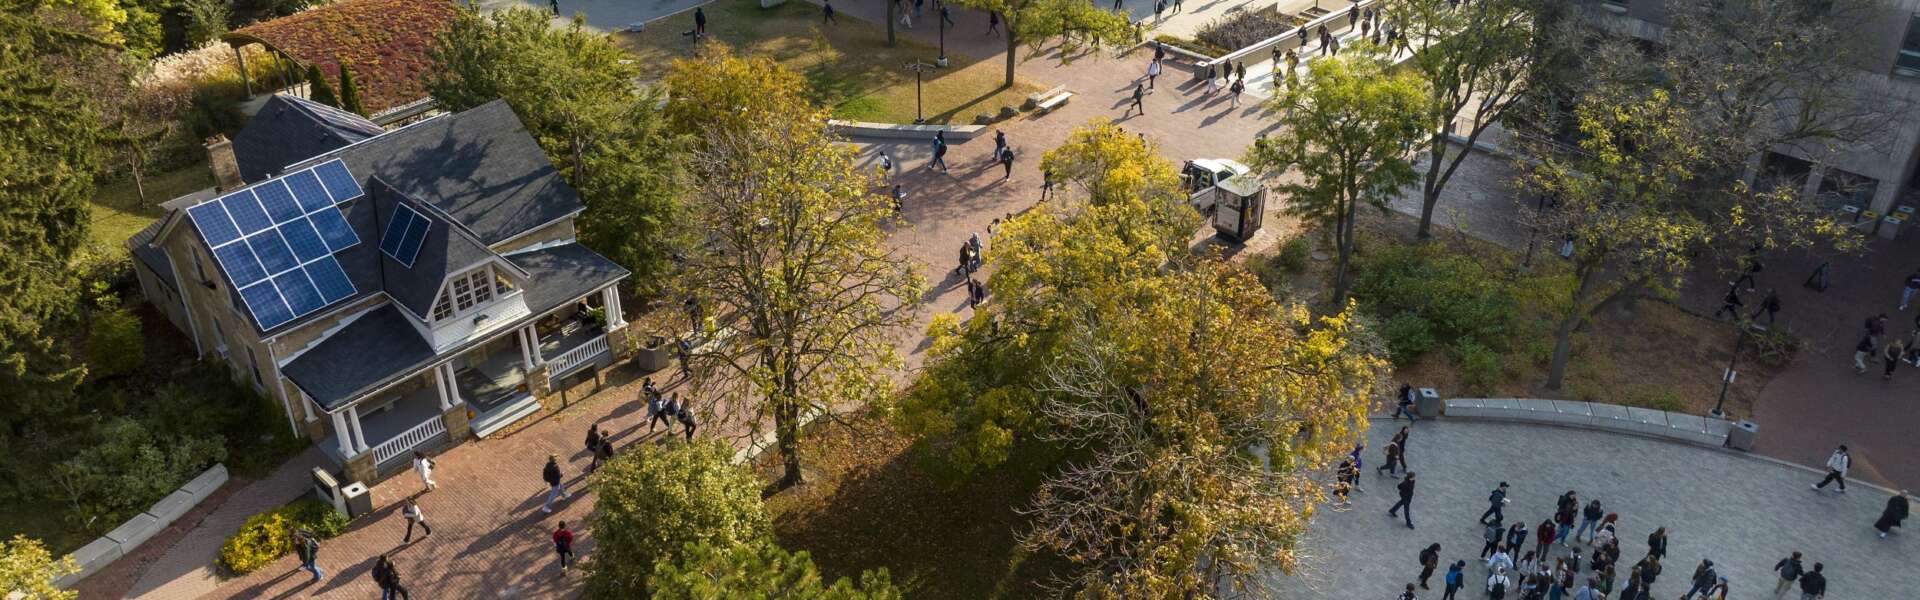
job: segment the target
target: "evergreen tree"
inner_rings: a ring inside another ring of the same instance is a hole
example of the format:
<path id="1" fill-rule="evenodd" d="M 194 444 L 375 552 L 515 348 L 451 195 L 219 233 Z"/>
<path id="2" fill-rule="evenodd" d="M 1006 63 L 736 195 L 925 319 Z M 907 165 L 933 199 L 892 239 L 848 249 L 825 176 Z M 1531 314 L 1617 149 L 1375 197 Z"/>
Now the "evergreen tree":
<path id="1" fill-rule="evenodd" d="M 340 108 L 362 116 L 370 116 L 360 96 L 357 84 L 349 68 L 343 63 L 340 68 Z"/>
<path id="2" fill-rule="evenodd" d="M 306 77 L 310 85 L 309 99 L 317 103 L 335 107 L 339 107 L 341 102 L 334 90 L 325 77 L 323 72 L 315 65 L 309 65 Z"/>

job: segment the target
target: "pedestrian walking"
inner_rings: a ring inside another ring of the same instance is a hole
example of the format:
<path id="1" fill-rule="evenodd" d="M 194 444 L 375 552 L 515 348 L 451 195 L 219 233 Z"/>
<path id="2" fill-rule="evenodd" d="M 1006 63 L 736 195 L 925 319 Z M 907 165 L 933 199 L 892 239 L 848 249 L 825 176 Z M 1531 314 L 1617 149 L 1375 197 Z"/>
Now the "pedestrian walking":
<path id="1" fill-rule="evenodd" d="M 1877 346 L 1885 334 L 1888 320 L 1887 314 L 1883 313 L 1874 317 L 1868 319 L 1864 324 L 1864 328 Z"/>
<path id="2" fill-rule="evenodd" d="M 1245 84 L 1243 80 L 1239 79 L 1235 79 L 1229 86 L 1229 91 L 1231 95 L 1231 99 L 1230 108 L 1237 108 L 1239 105 L 1241 93 L 1245 91 Z"/>
<path id="3" fill-rule="evenodd" d="M 837 25 L 837 20 L 835 17 L 835 11 L 831 3 L 831 0 L 828 0 L 823 3 L 823 24 L 830 23 Z"/>
<path id="4" fill-rule="evenodd" d="M 432 535 L 432 530 L 426 519 L 415 498 L 410 497 L 406 499 L 402 512 L 403 517 L 407 522 L 407 530 L 403 540 L 403 544 L 410 543 L 412 534 L 416 524 L 423 529 L 423 538 Z"/>
<path id="5" fill-rule="evenodd" d="M 591 424 L 584 440 L 584 448 L 590 458 L 590 462 L 587 471 L 590 473 L 596 469 L 598 463 L 596 455 L 602 439 L 602 435 L 598 427 L 598 423 Z"/>
<path id="6" fill-rule="evenodd" d="M 1246 77 L 1246 69 L 1243 61 L 1242 61 L 1235 64 L 1235 78 L 1244 81 Z"/>
<path id="7" fill-rule="evenodd" d="M 557 455 L 550 454 L 547 461 L 542 470 L 543 481 L 548 485 L 549 489 L 547 498 L 541 509 L 542 513 L 551 513 L 553 505 L 556 499 L 570 499 L 570 495 L 564 489 L 564 483 L 560 468 L 557 463 Z"/>
<path id="8" fill-rule="evenodd" d="M 574 539 L 573 533 L 567 527 L 565 522 L 561 520 L 551 537 L 554 549 L 558 558 L 560 567 L 563 574 L 568 570 L 569 562 L 573 555 L 572 547 Z"/>
<path id="9" fill-rule="evenodd" d="M 1820 482 L 1811 486 L 1816 491 L 1823 490 L 1828 483 L 1838 482 L 1838 493 L 1845 493 L 1847 488 L 1845 477 L 1847 471 L 1850 467 L 1850 455 L 1847 448 L 1844 444 L 1838 446 L 1826 462 L 1828 473 Z"/>
<path id="10" fill-rule="evenodd" d="M 1697 567 L 1691 579 L 1691 586 L 1688 591 L 1681 596 L 1681 600 L 1690 600 L 1695 593 L 1708 594 L 1719 578 L 1712 561 L 1704 559 Z M 1703 595 L 1704 598 L 1711 598 L 1711 595 Z"/>
<path id="11" fill-rule="evenodd" d="M 1909 515 L 1910 507 L 1908 490 L 1903 489 L 1889 499 L 1881 515 L 1873 525 L 1878 531 L 1878 538 L 1885 539 L 1889 534 L 1891 529 L 1901 527 L 1903 522 Z"/>
<path id="12" fill-rule="evenodd" d="M 1044 202 L 1053 191 L 1055 184 L 1054 173 L 1050 167 L 1043 167 L 1043 185 L 1039 201 Z"/>
<path id="13" fill-rule="evenodd" d="M 1535 527 L 1535 553 L 1542 557 L 1546 557 L 1556 537 L 1556 525 L 1553 518 L 1547 518 Z"/>
<path id="14" fill-rule="evenodd" d="M 410 600 L 410 593 L 402 584 L 397 570 L 387 554 L 381 554 L 377 559 L 371 572 L 371 576 L 381 590 L 381 600 L 391 600 L 395 598 Z"/>
<path id="15" fill-rule="evenodd" d="M 615 450 L 613 441 L 610 435 L 602 438 L 600 446 L 595 451 L 595 462 L 598 464 L 605 464 L 613 458 Z"/>
<path id="16" fill-rule="evenodd" d="M 1907 309 L 1913 296 L 1920 291 L 1920 270 L 1917 270 L 1906 278 L 1904 287 L 1901 293 L 1901 298 L 1898 310 L 1903 311 Z"/>
<path id="17" fill-rule="evenodd" d="M 1741 260 L 1745 265 L 1741 276 L 1733 283 L 1734 287 L 1745 283 L 1745 289 L 1749 292 L 1755 291 L 1757 273 L 1764 269 L 1764 265 L 1758 256 L 1762 249 L 1761 244 L 1755 244 Z"/>
<path id="18" fill-rule="evenodd" d="M 1404 426 L 1391 438 L 1391 442 L 1395 444 L 1400 448 L 1396 459 L 1400 472 L 1409 470 L 1406 458 L 1410 451 L 1409 439 L 1410 435 L 1410 427 Z"/>
<path id="19" fill-rule="evenodd" d="M 1505 505 L 1511 501 L 1507 499 L 1509 484 L 1502 480 L 1488 496 L 1489 507 L 1480 517 L 1479 522 L 1485 524 L 1489 522 L 1487 518 L 1492 517 L 1492 523 L 1496 526 L 1504 520 L 1503 510 Z"/>
<path id="20" fill-rule="evenodd" d="M 1483 559 L 1498 551 L 1504 535 L 1505 529 L 1499 521 L 1485 523 L 1483 536 L 1484 544 L 1479 556 Z"/>
<path id="21" fill-rule="evenodd" d="M 1457 593 L 1464 583 L 1463 569 L 1465 565 L 1465 560 L 1458 560 L 1449 567 L 1443 578 L 1444 591 L 1441 600 L 1454 600 Z"/>
<path id="22" fill-rule="evenodd" d="M 1003 181 L 1010 180 L 1015 158 L 1015 153 L 1010 148 L 1006 148 L 1000 154 L 1000 161 L 1004 169 Z"/>
<path id="23" fill-rule="evenodd" d="M 1584 534 L 1590 538 L 1599 531 L 1598 526 L 1605 513 L 1599 500 L 1593 499 L 1582 510 L 1580 524 L 1575 533 L 1574 539 L 1577 543 Z"/>
<path id="24" fill-rule="evenodd" d="M 432 478 L 432 472 L 435 465 L 434 461 L 419 450 L 414 450 L 413 454 L 412 467 L 421 481 L 425 490 L 430 492 L 438 486 Z"/>
<path id="25" fill-rule="evenodd" d="M 694 35 L 697 39 L 706 35 L 706 29 L 707 19 L 702 8 L 696 7 L 694 15 L 695 26 L 694 31 Z"/>
<path id="26" fill-rule="evenodd" d="M 994 138 L 995 146 L 992 157 L 989 161 L 997 162 L 1000 154 L 1009 148 L 1005 133 L 1001 130 L 996 130 Z"/>
<path id="27" fill-rule="evenodd" d="M 681 406 L 678 412 L 678 419 L 684 429 L 685 439 L 690 442 L 693 439 L 697 426 L 694 415 L 689 402 Z"/>
<path id="28" fill-rule="evenodd" d="M 1333 510 L 1344 511 L 1351 507 L 1350 495 L 1352 488 L 1351 480 L 1357 477 L 1357 470 L 1350 459 L 1343 459 L 1336 469 L 1336 479 L 1333 492 L 1336 500 L 1332 505 Z"/>
<path id="29" fill-rule="evenodd" d="M 553 15 L 558 17 L 560 14 L 560 9 L 558 5 L 557 0 L 549 0 L 550 4 L 550 8 Z"/>
<path id="30" fill-rule="evenodd" d="M 1155 81 L 1157 77 L 1162 71 L 1162 65 L 1161 60 L 1151 60 L 1146 69 L 1147 83 L 1148 90 L 1153 90 Z"/>
<path id="31" fill-rule="evenodd" d="M 296 554 L 300 562 L 299 570 L 305 570 L 312 574 L 312 581 L 320 581 L 323 577 L 323 572 L 317 565 L 317 554 L 321 546 L 313 533 L 302 530 L 296 530 L 293 535 L 293 543 Z"/>
<path id="32" fill-rule="evenodd" d="M 1163 13 L 1166 7 L 1165 0 L 1156 0 L 1154 4 L 1154 20 L 1157 22 L 1163 19 Z"/>
<path id="33" fill-rule="evenodd" d="M 1137 82 L 1131 97 L 1131 103 L 1127 110 L 1123 114 L 1123 118 L 1129 114 L 1134 110 L 1138 110 L 1141 116 L 1144 116 L 1144 111 L 1143 98 L 1145 94 L 1145 87 Z"/>
<path id="34" fill-rule="evenodd" d="M 1713 317 L 1717 319 L 1723 313 L 1734 319 L 1738 319 L 1744 303 L 1740 297 L 1737 288 L 1730 288 L 1724 297 L 1722 306 L 1714 313 Z"/>
<path id="35" fill-rule="evenodd" d="M 1210 96 L 1219 90 L 1217 72 L 1219 68 L 1215 65 L 1209 64 L 1205 73 L 1205 87 L 1203 92 L 1203 96 Z"/>
<path id="36" fill-rule="evenodd" d="M 997 11 L 989 11 L 989 20 L 987 34 L 993 36 L 998 37 L 1000 34 L 999 25 L 1000 27 L 1000 18 Z"/>
<path id="37" fill-rule="evenodd" d="M 1781 307 L 1777 290 L 1770 288 L 1767 294 L 1760 303 L 1757 309 L 1748 319 L 1757 321 L 1764 312 L 1768 325 L 1772 325 L 1775 321 L 1777 314 Z"/>
<path id="38" fill-rule="evenodd" d="M 1395 514 L 1404 508 L 1404 517 L 1407 528 L 1411 529 L 1415 528 L 1411 518 L 1411 501 L 1413 497 L 1415 488 L 1415 472 L 1408 471 L 1403 480 L 1397 487 L 1399 495 L 1399 501 L 1386 512 L 1390 517 L 1403 516 Z"/>
<path id="39" fill-rule="evenodd" d="M 1383 449 L 1384 456 L 1382 464 L 1376 468 L 1376 474 L 1396 475 L 1401 453 L 1401 447 L 1398 442 L 1390 441 Z"/>
<path id="40" fill-rule="evenodd" d="M 1440 543 L 1433 543 L 1419 553 L 1418 557 L 1422 568 L 1418 579 L 1419 587 L 1424 590 L 1429 589 L 1428 582 L 1431 576 L 1438 567 L 1441 547 Z"/>
<path id="41" fill-rule="evenodd" d="M 1856 370 L 1856 374 L 1862 374 L 1866 372 L 1867 368 L 1867 359 L 1871 356 L 1874 351 L 1874 339 L 1871 334 L 1867 334 L 1856 344 L 1856 351 L 1854 355 L 1854 365 Z"/>
<path id="42" fill-rule="evenodd" d="M 1404 592 L 1396 600 L 1417 600 L 1414 590 L 1415 585 L 1412 583 L 1407 583 Z"/>
<path id="43" fill-rule="evenodd" d="M 1890 381 L 1898 365 L 1901 361 L 1904 353 L 1904 348 L 1901 343 L 1895 342 L 1888 345 L 1882 353 L 1883 369 L 1883 381 Z"/>
<path id="44" fill-rule="evenodd" d="M 649 433 L 653 432 L 659 422 L 665 420 L 665 416 L 663 412 L 663 400 L 658 394 L 648 394 L 646 409 L 649 426 Z"/>
<path id="45" fill-rule="evenodd" d="M 682 337 L 677 340 L 676 349 L 677 357 L 680 363 L 680 375 L 684 381 L 691 378 L 691 355 L 693 346 L 689 338 Z M 701 320 L 694 321 L 696 327 L 704 327 Z"/>
<path id="46" fill-rule="evenodd" d="M 1402 383 L 1397 394 L 1395 409 L 1390 417 L 1396 420 L 1403 415 L 1407 416 L 1410 422 L 1417 422 L 1418 418 L 1414 411 L 1414 405 L 1418 394 L 1410 384 Z"/>
<path id="47" fill-rule="evenodd" d="M 1524 522 L 1517 521 L 1507 529 L 1506 548 L 1507 553 L 1516 555 L 1519 554 L 1528 539 L 1528 529 Z"/>
<path id="48" fill-rule="evenodd" d="M 1773 594 L 1777 597 L 1792 589 L 1793 585 L 1805 571 L 1801 561 L 1802 552 L 1794 551 L 1790 556 L 1782 559 L 1776 563 L 1772 569 L 1777 573 L 1779 578 Z"/>
<path id="49" fill-rule="evenodd" d="M 1647 557 L 1657 560 L 1662 559 L 1667 553 L 1668 531 L 1663 525 L 1649 535 L 1647 543 L 1649 549 Z M 1655 573 L 1657 576 L 1657 569 Z"/>
<path id="50" fill-rule="evenodd" d="M 1503 549 L 1495 551 L 1491 556 L 1486 559 L 1486 566 L 1488 570 L 1497 572 L 1514 568 L 1515 565 L 1509 553 Z"/>
<path id="51" fill-rule="evenodd" d="M 1815 562 L 1812 570 L 1802 575 L 1800 579 L 1800 586 L 1802 593 L 1801 600 L 1818 600 L 1823 598 L 1826 591 L 1826 579 L 1823 573 L 1823 563 Z"/>

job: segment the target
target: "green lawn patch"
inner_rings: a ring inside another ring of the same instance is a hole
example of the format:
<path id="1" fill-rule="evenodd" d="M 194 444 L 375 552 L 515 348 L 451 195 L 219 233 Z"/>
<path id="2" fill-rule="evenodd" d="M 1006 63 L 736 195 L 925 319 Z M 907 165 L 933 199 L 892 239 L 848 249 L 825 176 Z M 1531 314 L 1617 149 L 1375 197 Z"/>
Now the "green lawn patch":
<path id="1" fill-rule="evenodd" d="M 172 171 L 150 174 L 145 178 L 146 201 L 142 202 L 131 178 L 100 183 L 90 207 L 91 217 L 90 242 L 98 248 L 118 251 L 124 241 L 164 214 L 160 204 L 171 199 L 213 186 L 213 179 L 204 161 L 196 163 Z"/>
<path id="2" fill-rule="evenodd" d="M 931 64 L 939 50 L 901 37 L 895 47 L 886 47 L 884 27 L 845 16 L 838 25 L 820 26 L 817 6 L 798 1 L 763 10 L 755 0 L 725 0 L 705 6 L 711 36 L 734 47 L 739 54 L 766 56 L 807 77 L 813 101 L 832 110 L 835 118 L 881 122 L 910 123 L 916 118 L 915 74 L 904 67 L 915 59 Z M 968 124 L 976 114 L 995 114 L 1004 106 L 1018 108 L 1027 95 L 1042 90 L 1041 86 L 1017 80 L 1015 86 L 1005 87 L 1003 59 L 980 60 L 949 54 L 950 68 L 926 71 L 922 85 L 923 113 L 928 123 Z M 657 78 L 669 70 L 672 59 L 690 56 L 691 39 L 681 34 L 693 28 L 690 11 L 651 23 L 644 32 L 614 34 L 620 44 L 634 53 L 646 77 Z"/>

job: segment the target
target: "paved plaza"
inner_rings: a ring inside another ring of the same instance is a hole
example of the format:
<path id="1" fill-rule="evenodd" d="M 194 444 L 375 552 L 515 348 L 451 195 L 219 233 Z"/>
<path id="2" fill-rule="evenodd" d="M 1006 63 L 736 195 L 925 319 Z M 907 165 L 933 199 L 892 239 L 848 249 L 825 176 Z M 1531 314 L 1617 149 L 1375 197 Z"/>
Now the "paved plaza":
<path id="1" fill-rule="evenodd" d="M 1507 522 L 1524 521 L 1530 531 L 1553 512 L 1556 498 L 1571 488 L 1583 502 L 1598 498 L 1608 511 L 1619 513 L 1621 588 L 1632 565 L 1646 555 L 1646 537 L 1656 526 L 1669 528 L 1669 552 L 1652 596 L 1663 599 L 1679 597 L 1699 560 L 1711 559 L 1737 599 L 1770 597 L 1775 580 L 1769 568 L 1792 551 L 1804 552 L 1806 564 L 1825 562 L 1831 600 L 1913 598 L 1919 584 L 1920 542 L 1912 532 L 1878 540 L 1871 526 L 1888 497 L 1879 490 L 1857 485 L 1847 494 L 1816 493 L 1807 487 L 1821 476 L 1809 470 L 1729 451 L 1597 431 L 1493 422 L 1424 421 L 1412 427 L 1407 464 L 1417 473 L 1413 530 L 1384 514 L 1396 497 L 1398 479 L 1373 473 L 1382 448 L 1405 421 L 1375 420 L 1361 478 L 1365 492 L 1356 494 L 1352 511 L 1319 511 L 1305 545 L 1304 572 L 1296 577 L 1278 576 L 1279 597 L 1295 600 L 1391 599 L 1419 574 L 1418 553 L 1430 543 L 1442 544 L 1441 564 L 1422 600 L 1440 597 L 1445 564 L 1467 559 L 1464 598 L 1482 598 L 1486 568 L 1477 559 L 1484 529 L 1475 522 L 1487 507 L 1486 497 L 1499 480 L 1511 483 Z"/>

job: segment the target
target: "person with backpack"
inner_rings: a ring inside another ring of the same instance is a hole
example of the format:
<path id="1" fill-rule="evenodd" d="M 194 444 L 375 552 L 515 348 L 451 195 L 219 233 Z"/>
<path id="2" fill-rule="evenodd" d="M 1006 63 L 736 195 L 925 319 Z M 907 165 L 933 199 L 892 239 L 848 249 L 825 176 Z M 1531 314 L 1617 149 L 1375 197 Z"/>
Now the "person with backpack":
<path id="1" fill-rule="evenodd" d="M 1838 493 L 1845 493 L 1847 488 L 1845 476 L 1850 466 L 1850 456 L 1847 446 L 1843 444 L 1838 446 L 1826 463 L 1828 470 L 1826 477 L 1816 484 L 1812 484 L 1811 488 L 1816 491 L 1823 490 L 1828 483 L 1838 482 Z"/>
<path id="2" fill-rule="evenodd" d="M 1480 517 L 1479 522 L 1485 524 L 1489 522 L 1487 517 L 1492 516 L 1492 521 L 1497 528 L 1499 522 L 1504 520 L 1503 510 L 1505 505 L 1510 502 L 1507 498 L 1509 484 L 1502 480 L 1488 497 L 1489 507 Z"/>
<path id="3" fill-rule="evenodd" d="M 565 522 L 561 520 L 551 537 L 554 549 L 558 558 L 562 574 L 566 572 L 569 566 L 569 561 L 573 555 L 572 547 L 574 539 L 573 533 L 567 527 Z"/>
<path id="4" fill-rule="evenodd" d="M 944 139 L 944 131 L 937 131 L 932 143 L 932 158 L 928 166 L 929 169 L 937 169 L 943 173 L 947 172 L 948 168 L 944 158 L 947 151 L 947 145 Z"/>
<path id="5" fill-rule="evenodd" d="M 1438 567 L 1439 555 L 1441 548 L 1441 544 L 1435 543 L 1419 552 L 1418 559 L 1422 569 L 1418 578 L 1419 587 L 1424 590 L 1429 589 L 1428 584 L 1430 577 Z"/>
<path id="6" fill-rule="evenodd" d="M 1123 119 L 1137 109 L 1142 117 L 1145 113 L 1144 110 L 1143 99 L 1146 92 L 1144 83 L 1137 83 L 1131 95 L 1131 103 L 1122 116 Z"/>
<path id="7" fill-rule="evenodd" d="M 1398 596 L 1398 600 L 1417 600 L 1414 590 L 1415 586 L 1413 583 L 1407 583 L 1405 589 L 1402 594 Z"/>
<path id="8" fill-rule="evenodd" d="M 561 470 L 557 463 L 557 455 L 551 453 L 542 470 L 542 478 L 549 488 L 547 498 L 541 509 L 541 512 L 551 514 L 552 506 L 557 499 L 570 499 L 570 495 L 565 490 Z"/>
<path id="9" fill-rule="evenodd" d="M 613 459 L 614 451 L 614 444 L 610 436 L 604 437 L 603 438 L 599 447 L 595 449 L 595 458 L 594 460 L 596 464 L 605 464 Z"/>
<path id="10" fill-rule="evenodd" d="M 647 394 L 646 408 L 646 412 L 649 424 L 649 433 L 652 432 L 660 421 L 664 420 L 662 409 L 663 409 L 663 404 L 661 396 L 657 394 Z"/>
<path id="11" fill-rule="evenodd" d="M 1501 541 L 1505 530 L 1500 521 L 1496 520 L 1491 522 L 1485 523 L 1485 530 L 1483 535 L 1485 543 L 1480 554 L 1480 558 L 1487 558 L 1491 553 L 1499 551 Z"/>
<path id="12" fill-rule="evenodd" d="M 590 457 L 590 462 L 586 470 L 589 473 L 593 472 L 598 466 L 597 452 L 601 442 L 602 436 L 597 423 L 593 423 L 590 427 L 586 434 L 584 442 L 584 448 Z"/>
<path id="13" fill-rule="evenodd" d="M 402 584 L 397 570 L 386 553 L 378 557 L 371 576 L 382 591 L 381 600 L 391 600 L 395 598 L 410 600 L 410 593 Z"/>
<path id="14" fill-rule="evenodd" d="M 1441 600 L 1453 600 L 1458 592 L 1463 587 L 1464 581 L 1463 569 L 1465 565 L 1465 560 L 1456 560 L 1443 577 L 1443 595 Z"/>
<path id="15" fill-rule="evenodd" d="M 407 522 L 407 530 L 403 540 L 403 544 L 410 543 L 412 533 L 416 525 L 420 526 L 424 531 L 423 538 L 432 534 L 432 530 L 429 524 L 425 521 L 423 512 L 418 505 L 415 498 L 410 497 L 405 501 L 402 513 L 404 518 Z"/>
<path id="16" fill-rule="evenodd" d="M 1402 383 L 1397 396 L 1395 409 L 1391 416 L 1396 421 L 1403 413 L 1410 422 L 1418 422 L 1418 417 L 1414 410 L 1417 393 L 1410 384 Z"/>
<path id="17" fill-rule="evenodd" d="M 678 412 L 678 419 L 684 428 L 685 437 L 688 442 L 692 440 L 697 426 L 689 402 L 682 406 Z"/>
<path id="18" fill-rule="evenodd" d="M 317 555 L 320 545 L 314 534 L 303 530 L 296 530 L 293 539 L 294 548 L 300 563 L 299 569 L 309 571 L 312 575 L 311 581 L 320 581 L 323 577 L 323 572 L 317 565 Z"/>
<path id="19" fill-rule="evenodd" d="M 1243 79 L 1236 79 L 1229 85 L 1230 99 L 1230 108 L 1236 108 L 1239 106 L 1240 96 L 1246 89 L 1246 85 Z"/>
<path id="20" fill-rule="evenodd" d="M 1793 585 L 1800 577 L 1805 570 L 1801 560 L 1803 554 L 1798 551 L 1793 551 L 1790 556 L 1782 559 L 1776 563 L 1772 569 L 1778 573 L 1779 578 L 1774 593 L 1776 597 L 1792 589 Z"/>
<path id="21" fill-rule="evenodd" d="M 1488 594 L 1488 598 L 1492 600 L 1504 600 L 1508 589 L 1512 584 L 1505 567 L 1499 567 L 1494 569 L 1487 579 L 1485 588 Z"/>
<path id="22" fill-rule="evenodd" d="M 1010 179 L 1013 168 L 1015 156 L 1014 152 L 1010 147 L 1002 150 L 999 157 L 1005 172 L 1003 176 L 1003 181 L 1011 180 Z"/>
<path id="23" fill-rule="evenodd" d="M 1697 593 L 1705 594 L 1712 588 L 1719 577 L 1712 561 L 1704 559 L 1697 567 L 1691 579 L 1691 588 L 1681 596 L 1681 600 L 1689 600 Z M 1702 595 L 1710 599 L 1711 595 Z"/>

